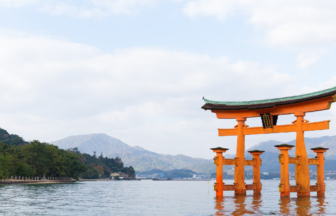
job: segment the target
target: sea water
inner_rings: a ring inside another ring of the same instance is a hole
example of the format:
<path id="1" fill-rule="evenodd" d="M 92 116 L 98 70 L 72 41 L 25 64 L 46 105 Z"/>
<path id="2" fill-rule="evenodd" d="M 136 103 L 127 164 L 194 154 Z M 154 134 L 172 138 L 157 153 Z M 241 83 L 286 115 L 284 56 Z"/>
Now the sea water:
<path id="1" fill-rule="evenodd" d="M 93 215 L 97 216 L 104 215 L 188 215 L 192 216 L 199 215 L 336 215 L 336 180 L 326 180 L 327 189 L 325 198 L 318 198 L 313 191 L 310 198 L 297 198 L 295 193 L 291 193 L 291 199 L 280 199 L 278 188 L 279 180 L 262 180 L 263 188 L 261 196 L 253 196 L 253 191 L 248 191 L 247 196 L 234 197 L 233 192 L 224 192 L 224 198 L 216 199 L 213 189 L 214 181 L 157 181 L 144 180 L 140 181 L 114 181 L 80 182 L 69 184 L 21 185 L 0 185 L 0 215 Z M 232 180 L 225 180 L 225 184 L 232 184 Z M 246 180 L 247 185 L 252 181 Z M 316 183 L 313 179 L 311 185 Z"/>

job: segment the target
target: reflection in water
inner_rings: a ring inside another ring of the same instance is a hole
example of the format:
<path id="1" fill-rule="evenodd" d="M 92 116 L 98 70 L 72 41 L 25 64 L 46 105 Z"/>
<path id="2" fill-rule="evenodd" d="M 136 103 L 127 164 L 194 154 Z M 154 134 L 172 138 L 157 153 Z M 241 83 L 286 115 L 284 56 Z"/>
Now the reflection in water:
<path id="1" fill-rule="evenodd" d="M 298 215 L 313 215 L 310 212 L 311 204 L 310 197 L 300 197 L 296 198 L 296 208 L 295 208 L 297 216 Z"/>
<path id="2" fill-rule="evenodd" d="M 288 199 L 280 199 L 280 195 L 278 191 L 278 181 L 268 180 L 263 182 L 264 188 L 262 192 L 262 196 L 255 196 L 251 195 L 235 197 L 233 192 L 227 192 L 223 198 L 214 199 L 215 195 L 214 191 L 208 191 L 208 186 L 206 182 L 198 181 L 191 182 L 179 181 L 164 181 L 160 182 L 152 181 L 108 181 L 82 182 L 71 184 L 45 185 L 0 185 L 0 215 L 95 215 L 99 216 L 122 215 L 154 215 L 158 216 L 175 215 L 190 215 L 194 216 L 215 215 L 225 216 L 240 215 L 275 215 L 279 216 L 298 215 L 336 215 L 336 180 L 327 181 L 329 186 L 325 198 L 316 197 L 316 193 L 311 193 L 312 197 L 309 199 L 296 198 L 296 194 L 292 192 L 292 198 Z"/>
<path id="3" fill-rule="evenodd" d="M 281 215 L 314 215 L 319 214 L 324 215 L 325 213 L 325 209 L 326 205 L 325 201 L 323 197 L 301 197 L 297 198 L 285 198 L 279 199 L 279 203 L 280 211 Z M 311 199 L 315 200 L 316 198 L 317 204 L 312 206 L 312 204 Z"/>
<path id="4" fill-rule="evenodd" d="M 242 215 L 246 213 L 246 206 L 245 199 L 246 201 L 246 196 L 236 196 L 234 199 L 235 206 L 236 210 L 232 212 L 232 215 Z"/>
<path id="5" fill-rule="evenodd" d="M 318 213 L 319 214 L 324 215 L 325 213 L 326 204 L 325 201 L 325 197 L 317 197 Z"/>
<path id="6" fill-rule="evenodd" d="M 261 194 L 256 196 L 233 196 L 219 197 L 215 197 L 215 208 L 216 212 L 215 215 L 233 215 L 237 216 L 242 215 L 262 215 L 266 214 L 287 215 L 298 215 L 302 216 L 309 215 L 325 215 L 326 205 L 325 198 L 321 197 L 315 197 L 285 198 L 279 198 L 278 204 L 280 209 L 272 209 L 272 211 L 267 212 L 263 212 L 259 209 L 264 208 Z M 312 205 L 311 198 L 317 201 Z"/>
<path id="7" fill-rule="evenodd" d="M 290 215 L 291 211 L 290 209 L 291 207 L 290 201 L 291 202 L 290 198 L 283 198 L 281 199 L 280 197 L 279 203 L 280 209 L 280 213 L 284 214 L 285 215 Z"/>
<path id="8" fill-rule="evenodd" d="M 224 215 L 224 198 L 222 197 L 215 197 L 215 209 L 217 210 L 215 214 L 216 215 Z"/>
<path id="9" fill-rule="evenodd" d="M 260 208 L 262 205 L 261 194 L 257 194 L 259 195 L 255 195 L 253 196 L 252 207 L 255 212 L 259 212 Z"/>
<path id="10" fill-rule="evenodd" d="M 260 211 L 260 207 L 262 206 L 262 202 L 261 195 L 256 195 L 258 196 L 244 196 L 224 197 L 215 197 L 215 208 L 216 212 L 215 215 L 227 215 L 230 213 L 235 216 L 247 214 L 258 214 Z M 225 201 L 231 204 L 225 205 Z M 234 206 L 232 205 L 232 201 L 234 202 Z M 249 208 L 253 208 L 250 211 Z M 252 207 L 251 205 L 252 202 Z"/>

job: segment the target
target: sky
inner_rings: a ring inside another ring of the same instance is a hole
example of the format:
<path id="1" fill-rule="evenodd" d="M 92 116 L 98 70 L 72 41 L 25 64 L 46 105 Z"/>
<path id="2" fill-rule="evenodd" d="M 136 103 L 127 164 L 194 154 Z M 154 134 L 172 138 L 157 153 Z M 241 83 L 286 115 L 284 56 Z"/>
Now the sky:
<path id="1" fill-rule="evenodd" d="M 236 137 L 218 137 L 217 128 L 234 128 L 236 120 L 217 119 L 214 113 L 202 110 L 203 98 L 224 101 L 243 101 L 290 96 L 322 90 L 336 86 L 335 60 L 336 54 L 336 2 L 332 0 L 310 1 L 271 0 L 78 0 L 0 0 L 0 127 L 29 141 L 34 140 L 50 142 L 74 135 L 103 133 L 119 139 L 132 146 L 139 146 L 158 153 L 175 155 L 179 154 L 210 159 L 213 155 L 209 148 L 220 146 L 228 148 L 231 155 L 236 151 Z M 307 113 L 306 119 L 312 121 L 331 120 L 330 130 L 307 132 L 305 137 L 336 136 L 336 105 L 329 110 L 315 113 Z M 295 133 L 246 136 L 246 149 L 262 141 L 275 140 L 286 142 L 295 139 Z M 279 116 L 279 124 L 289 124 L 296 119 L 293 115 Z M 261 126 L 260 118 L 253 118 L 246 121 L 249 126 Z"/>

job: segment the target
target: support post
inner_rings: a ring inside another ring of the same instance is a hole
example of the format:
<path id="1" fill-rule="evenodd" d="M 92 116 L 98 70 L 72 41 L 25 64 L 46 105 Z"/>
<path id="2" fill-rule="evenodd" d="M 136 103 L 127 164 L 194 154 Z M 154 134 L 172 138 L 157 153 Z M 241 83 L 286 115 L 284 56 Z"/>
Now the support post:
<path id="1" fill-rule="evenodd" d="M 223 158 L 224 160 L 223 153 L 230 149 L 219 147 L 216 148 L 211 148 L 212 151 L 216 153 L 216 157 L 214 158 L 214 162 L 216 165 L 216 182 L 214 185 L 214 189 L 216 192 L 216 197 L 222 197 L 223 195 L 224 184 L 223 181 Z"/>
<path id="2" fill-rule="evenodd" d="M 279 186 L 279 191 L 281 194 L 281 198 L 290 197 L 290 191 L 289 172 L 289 156 L 288 151 L 292 149 L 295 146 L 286 144 L 282 144 L 280 145 L 275 145 L 275 147 L 276 147 L 280 150 L 279 161 L 281 168 L 281 180 Z"/>
<path id="3" fill-rule="evenodd" d="M 300 197 L 306 196 L 310 196 L 310 182 L 309 169 L 307 152 L 306 150 L 304 138 L 304 134 L 303 125 L 305 120 L 304 119 L 305 113 L 303 112 L 295 112 L 295 116 L 297 117 L 296 124 L 297 128 L 296 145 L 296 156 L 299 160 L 299 164 L 296 164 L 296 165 L 295 173 L 296 183 L 298 187 L 298 191 L 297 196 Z"/>
<path id="4" fill-rule="evenodd" d="M 317 167 L 317 184 L 318 188 L 317 195 L 320 196 L 324 197 L 325 193 L 324 173 L 324 165 L 325 163 L 324 158 L 324 154 L 328 149 L 329 148 L 318 147 L 316 148 L 310 148 L 316 153 L 317 153 L 318 164 Z"/>
<path id="5" fill-rule="evenodd" d="M 236 189 L 235 190 L 235 195 L 246 195 L 245 177 L 244 164 L 245 156 L 244 158 L 245 148 L 245 141 L 244 128 L 246 127 L 245 123 L 246 119 L 245 117 L 241 117 L 236 119 L 238 122 L 237 128 L 238 130 L 237 144 L 236 157 L 237 162 L 235 166 L 235 175 L 234 177 Z"/>
<path id="6" fill-rule="evenodd" d="M 260 179 L 260 171 L 261 161 L 260 156 L 264 151 L 257 150 L 253 150 L 248 152 L 252 155 L 253 155 L 253 163 L 254 161 L 253 168 L 253 185 L 255 185 L 254 194 L 255 195 L 259 195 L 261 194 L 262 186 Z"/>

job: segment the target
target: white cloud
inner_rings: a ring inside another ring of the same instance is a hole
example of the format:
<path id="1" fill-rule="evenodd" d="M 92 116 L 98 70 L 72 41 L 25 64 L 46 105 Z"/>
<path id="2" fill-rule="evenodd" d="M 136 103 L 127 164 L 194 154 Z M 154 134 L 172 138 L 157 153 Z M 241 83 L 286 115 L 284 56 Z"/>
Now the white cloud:
<path id="1" fill-rule="evenodd" d="M 327 81 L 322 83 L 319 85 L 319 89 L 321 90 L 334 87 L 336 86 L 336 76 L 334 76 L 329 80 Z"/>
<path id="2" fill-rule="evenodd" d="M 297 63 L 299 68 L 303 69 L 307 68 L 312 65 L 316 63 L 320 59 L 322 55 L 328 52 L 328 50 L 321 48 L 323 49 L 315 49 L 304 52 L 301 52 L 298 57 L 298 63 Z"/>
<path id="3" fill-rule="evenodd" d="M 190 16 L 205 15 L 215 16 L 222 21 L 228 14 L 245 14 L 248 18 L 248 22 L 252 24 L 256 27 L 265 31 L 265 40 L 270 46 L 274 46 L 290 48 L 314 48 L 327 45 L 336 41 L 336 14 L 334 11 L 336 7 L 336 2 L 332 0 L 323 0 L 319 1 L 309 0 L 300 0 L 296 1 L 284 0 L 275 0 L 271 1 L 261 0 L 192 0 L 185 4 L 184 13 Z"/>
<path id="4" fill-rule="evenodd" d="M 89 46 L 40 36 L 16 36 L 0 35 L 0 99 L 1 103 L 0 110 L 1 127 L 18 134 L 29 140 L 36 139 L 52 141 L 71 135 L 99 132 L 103 132 L 121 139 L 132 145 L 139 145 L 151 150 L 163 153 L 180 153 L 202 156 L 204 149 L 218 145 L 224 140 L 215 134 L 218 126 L 231 127 L 235 124 L 230 121 L 218 121 L 213 113 L 201 111 L 202 96 L 216 100 L 247 100 L 281 96 L 293 78 L 275 71 L 273 67 L 266 67 L 254 62 L 231 62 L 228 57 L 213 59 L 208 56 L 153 48 L 133 48 L 110 54 Z M 192 146 L 194 153 L 188 152 Z M 276 89 L 282 89 L 281 93 Z"/>
<path id="5" fill-rule="evenodd" d="M 33 4 L 37 4 L 38 3 L 42 1 L 40 0 L 14 0 L 16 1 L 10 0 L 0 0 L 0 5 L 7 7 L 20 7 Z"/>
<path id="6" fill-rule="evenodd" d="M 63 14 L 71 16 L 80 18 L 101 17 L 108 16 L 114 14 L 132 14 L 138 12 L 142 6 L 151 6 L 155 4 L 158 0 L 84 0 L 80 1 L 70 0 L 50 0 L 46 1 L 42 0 L 0 0 L 0 6 L 11 7 L 21 7 L 31 5 L 35 6 L 39 11 L 41 11 L 56 15 L 61 15 Z"/>
<path id="7" fill-rule="evenodd" d="M 184 13 L 188 15 L 189 16 L 194 17 L 198 15 L 215 15 L 218 19 L 223 20 L 228 16 L 230 12 L 232 12 L 237 4 L 237 2 L 233 1 L 213 0 L 212 1 L 206 0 L 199 0 L 197 1 L 191 1 L 187 2 L 184 8 Z"/>

